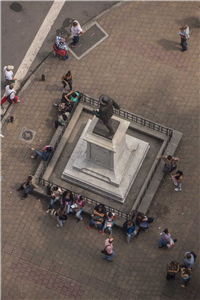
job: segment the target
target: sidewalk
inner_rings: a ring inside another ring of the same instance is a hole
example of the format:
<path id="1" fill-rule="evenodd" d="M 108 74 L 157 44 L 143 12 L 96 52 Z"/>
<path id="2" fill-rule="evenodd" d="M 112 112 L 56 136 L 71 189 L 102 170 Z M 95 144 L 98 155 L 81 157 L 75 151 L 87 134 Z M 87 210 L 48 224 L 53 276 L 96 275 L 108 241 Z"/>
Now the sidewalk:
<path id="1" fill-rule="evenodd" d="M 1 204 L 2 214 L 2 299 L 96 299 L 150 299 L 154 300 L 181 299 L 197 299 L 199 279 L 198 264 L 199 255 L 198 234 L 199 195 L 198 190 L 198 159 L 199 71 L 199 41 L 198 2 L 130 2 L 101 17 L 98 22 L 110 36 L 78 62 L 70 53 L 68 61 L 62 61 L 52 56 L 40 68 L 34 79 L 20 96 L 21 102 L 13 107 L 12 114 L 15 118 L 15 123 L 5 123 L 2 128 L 2 152 L 1 156 L 2 176 Z M 33 162 L 30 158 L 31 154 L 30 146 L 40 150 L 44 145 L 49 143 L 55 131 L 53 124 L 58 114 L 52 103 L 60 101 L 62 93 L 61 76 L 69 70 L 73 73 L 73 89 L 97 98 L 102 94 L 107 94 L 119 103 L 122 108 L 179 131 L 184 134 L 176 155 L 180 160 L 178 169 L 183 171 L 184 175 L 181 193 L 175 193 L 173 184 L 167 175 L 161 185 L 150 209 L 149 216 L 157 218 L 147 233 L 141 233 L 128 247 L 124 233 L 115 228 L 113 229 L 115 261 L 111 264 L 103 260 L 100 252 L 108 235 L 102 236 L 93 228 L 86 230 L 90 218 L 83 214 L 83 221 L 78 223 L 71 215 L 62 229 L 56 227 L 56 220 L 45 213 L 48 203 L 44 198 L 40 201 L 31 194 L 26 201 L 21 201 L 21 194 L 15 190 L 26 179 L 27 175 L 34 173 L 40 163 L 39 159 Z M 194 266 L 190 284 L 186 290 L 181 288 L 180 273 L 173 282 L 166 282 L 166 263 L 171 260 L 176 260 L 182 263 L 184 252 L 193 250 L 198 256 Z M 170 251 L 159 249 L 157 244 L 160 237 L 160 230 L 167 227 L 178 242 Z M 180 52 L 179 26 L 184 23 L 190 24 L 190 38 L 187 52 Z M 36 131 L 32 145 L 21 141 L 18 137 L 23 127 Z M 46 78 L 45 82 L 40 81 L 42 73 Z"/>

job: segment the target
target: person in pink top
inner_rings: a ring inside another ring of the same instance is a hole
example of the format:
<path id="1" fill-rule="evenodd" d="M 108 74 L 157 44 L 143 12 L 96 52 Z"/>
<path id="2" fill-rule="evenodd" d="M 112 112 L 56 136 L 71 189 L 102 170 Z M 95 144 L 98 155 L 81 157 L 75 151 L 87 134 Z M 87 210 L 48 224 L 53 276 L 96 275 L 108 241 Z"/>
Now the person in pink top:
<path id="1" fill-rule="evenodd" d="M 109 238 L 105 240 L 105 246 L 104 250 L 108 253 L 106 254 L 104 254 L 103 259 L 107 259 L 109 262 L 113 262 L 114 261 L 113 257 L 115 256 L 115 252 L 113 250 L 113 244 L 114 240 L 113 238 Z"/>
<path id="2" fill-rule="evenodd" d="M 79 194 L 75 200 L 74 200 L 72 205 L 71 208 L 71 212 L 75 212 L 76 213 L 76 217 L 78 218 L 77 222 L 82 221 L 83 219 L 81 215 L 81 214 L 85 207 L 86 202 L 84 198 L 80 195 Z"/>

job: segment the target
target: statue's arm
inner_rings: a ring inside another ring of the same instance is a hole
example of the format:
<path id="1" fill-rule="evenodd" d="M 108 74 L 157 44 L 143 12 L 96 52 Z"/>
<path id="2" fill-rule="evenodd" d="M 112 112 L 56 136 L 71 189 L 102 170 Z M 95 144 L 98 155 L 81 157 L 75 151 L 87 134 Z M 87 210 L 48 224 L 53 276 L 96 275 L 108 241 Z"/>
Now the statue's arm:
<path id="1" fill-rule="evenodd" d="M 113 105 L 116 109 L 120 109 L 120 107 L 113 99 Z"/>

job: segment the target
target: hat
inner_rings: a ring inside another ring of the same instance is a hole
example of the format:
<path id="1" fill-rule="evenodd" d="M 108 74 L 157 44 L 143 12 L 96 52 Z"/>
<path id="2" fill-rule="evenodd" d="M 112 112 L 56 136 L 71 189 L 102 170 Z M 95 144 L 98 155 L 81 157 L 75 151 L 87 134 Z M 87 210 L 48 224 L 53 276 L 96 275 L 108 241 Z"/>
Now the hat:
<path id="1" fill-rule="evenodd" d="M 99 98 L 100 104 L 105 105 L 106 105 L 110 102 L 111 98 L 109 96 L 105 95 L 101 95 Z"/>
<path id="2" fill-rule="evenodd" d="M 14 66 L 10 65 L 8 65 L 7 68 L 8 72 L 9 70 L 13 70 L 14 68 Z"/>

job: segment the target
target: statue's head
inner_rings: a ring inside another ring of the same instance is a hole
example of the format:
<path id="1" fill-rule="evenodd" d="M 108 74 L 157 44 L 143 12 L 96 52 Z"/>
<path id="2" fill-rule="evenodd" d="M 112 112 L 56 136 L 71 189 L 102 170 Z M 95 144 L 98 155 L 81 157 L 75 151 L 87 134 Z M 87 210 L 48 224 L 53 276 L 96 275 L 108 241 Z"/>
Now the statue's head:
<path id="1" fill-rule="evenodd" d="M 105 95 L 101 95 L 99 98 L 100 104 L 103 105 L 108 105 L 109 101 L 110 103 L 111 98 L 109 96 Z"/>

